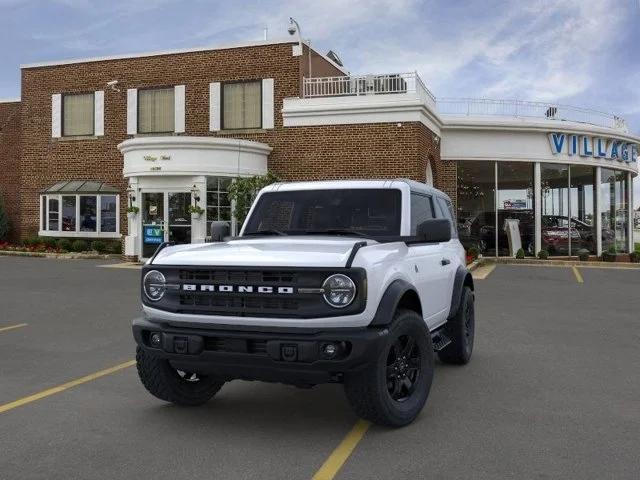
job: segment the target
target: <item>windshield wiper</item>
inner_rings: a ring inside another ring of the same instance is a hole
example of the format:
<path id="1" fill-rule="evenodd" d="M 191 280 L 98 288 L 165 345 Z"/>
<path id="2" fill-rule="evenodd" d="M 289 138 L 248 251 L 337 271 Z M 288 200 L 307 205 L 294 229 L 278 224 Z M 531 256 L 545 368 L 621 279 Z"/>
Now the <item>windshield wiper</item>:
<path id="1" fill-rule="evenodd" d="M 308 234 L 316 234 L 339 235 L 343 235 L 348 236 L 348 235 L 361 237 L 364 238 L 370 238 L 370 236 L 361 232 L 356 231 L 347 229 L 325 229 L 327 230 L 306 231 L 303 233 Z"/>
<path id="2" fill-rule="evenodd" d="M 262 229 L 264 230 L 259 230 L 251 232 L 245 233 L 242 236 L 266 235 L 268 235 L 287 236 L 287 234 L 279 230 L 273 229 Z"/>

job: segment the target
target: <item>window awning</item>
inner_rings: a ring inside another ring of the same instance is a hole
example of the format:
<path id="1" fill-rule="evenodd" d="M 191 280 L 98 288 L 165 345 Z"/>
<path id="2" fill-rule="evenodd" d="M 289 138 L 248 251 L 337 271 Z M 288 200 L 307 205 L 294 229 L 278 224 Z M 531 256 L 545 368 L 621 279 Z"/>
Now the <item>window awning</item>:
<path id="1" fill-rule="evenodd" d="M 42 194 L 48 194 L 52 193 L 61 194 L 116 194 L 120 193 L 120 190 L 101 181 L 91 180 L 73 180 L 67 181 L 59 182 L 41 191 Z"/>

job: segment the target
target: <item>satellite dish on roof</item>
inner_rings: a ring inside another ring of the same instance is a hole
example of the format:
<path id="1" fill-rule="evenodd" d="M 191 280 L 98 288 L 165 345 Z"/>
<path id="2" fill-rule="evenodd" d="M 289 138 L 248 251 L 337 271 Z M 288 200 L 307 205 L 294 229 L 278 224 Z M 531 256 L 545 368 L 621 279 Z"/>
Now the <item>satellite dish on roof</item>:
<path id="1" fill-rule="evenodd" d="M 338 65 L 342 67 L 344 65 L 343 64 L 339 56 L 332 50 L 330 50 L 326 55 L 326 56 Z"/>

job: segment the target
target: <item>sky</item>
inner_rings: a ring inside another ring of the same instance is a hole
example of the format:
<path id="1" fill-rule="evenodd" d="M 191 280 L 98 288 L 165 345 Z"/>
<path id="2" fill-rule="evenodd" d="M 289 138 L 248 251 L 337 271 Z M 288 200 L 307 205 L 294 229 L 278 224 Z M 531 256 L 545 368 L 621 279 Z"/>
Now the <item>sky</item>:
<path id="1" fill-rule="evenodd" d="M 640 134 L 640 0 L 527 0 L 511 1 L 489 0 L 320 0 L 233 1 L 190 0 L 0 0 L 0 99 L 20 96 L 20 64 L 42 61 L 182 48 L 209 46 L 262 39 L 266 26 L 270 40 L 287 37 L 288 18 L 292 16 L 300 23 L 303 37 L 310 38 L 314 47 L 323 53 L 331 49 L 339 54 L 348 70 L 353 73 L 385 73 L 417 71 L 436 97 L 476 97 L 548 101 L 593 108 L 619 115 L 626 119 L 633 133 Z M 640 204 L 640 181 L 636 181 L 635 199 Z"/>

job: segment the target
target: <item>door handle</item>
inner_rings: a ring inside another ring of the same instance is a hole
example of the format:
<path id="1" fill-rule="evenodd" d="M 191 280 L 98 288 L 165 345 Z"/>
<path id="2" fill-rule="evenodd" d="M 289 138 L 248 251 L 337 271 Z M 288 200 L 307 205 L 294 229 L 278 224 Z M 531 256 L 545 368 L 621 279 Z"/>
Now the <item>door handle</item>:
<path id="1" fill-rule="evenodd" d="M 441 261 L 441 265 L 444 266 L 449 265 L 451 263 L 450 259 L 444 258 Z"/>

